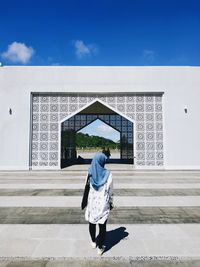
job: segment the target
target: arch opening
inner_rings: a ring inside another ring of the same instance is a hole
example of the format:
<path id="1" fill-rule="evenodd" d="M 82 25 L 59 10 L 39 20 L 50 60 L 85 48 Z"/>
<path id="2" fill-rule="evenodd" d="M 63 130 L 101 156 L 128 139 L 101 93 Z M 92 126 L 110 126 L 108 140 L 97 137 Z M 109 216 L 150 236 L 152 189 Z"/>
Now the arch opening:
<path id="1" fill-rule="evenodd" d="M 116 161 L 120 159 L 120 132 L 102 121 L 103 120 L 97 119 L 91 123 L 77 132 L 76 135 L 76 143 L 77 159 L 79 159 L 79 162 L 84 162 L 82 163 L 89 162 L 94 156 L 94 155 L 97 151 L 101 151 L 103 147 L 109 147 L 111 155 L 111 161 Z"/>
<path id="2" fill-rule="evenodd" d="M 134 133 L 134 127 L 133 122 L 124 117 L 98 101 L 96 101 L 88 107 L 76 114 L 62 122 L 61 127 L 61 169 L 74 164 L 79 164 L 90 163 L 91 158 L 85 159 L 79 156 L 77 152 L 76 141 L 78 131 L 79 132 L 84 128 L 98 120 L 118 132 L 120 136 L 119 143 L 120 157 L 118 158 L 111 157 L 109 160 L 110 163 L 121 163 L 134 164 L 134 146 L 133 148 L 134 140 L 133 141 Z M 98 136 L 98 129 L 94 129 L 97 134 Z M 109 134 L 108 137 L 109 140 Z"/>

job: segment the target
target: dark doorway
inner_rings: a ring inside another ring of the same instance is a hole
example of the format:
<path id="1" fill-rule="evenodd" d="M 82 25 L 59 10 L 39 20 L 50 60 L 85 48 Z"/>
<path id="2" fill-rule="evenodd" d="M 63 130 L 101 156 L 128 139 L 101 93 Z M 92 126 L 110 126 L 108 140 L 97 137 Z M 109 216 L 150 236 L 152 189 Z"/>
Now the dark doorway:
<path id="1" fill-rule="evenodd" d="M 76 147 L 76 133 L 85 127 L 93 122 L 98 119 L 120 132 L 120 159 L 115 160 L 111 158 L 108 162 L 117 163 L 125 163 L 132 164 L 134 163 L 133 142 L 133 123 L 124 117 L 115 112 L 111 109 L 101 103 L 97 101 L 90 106 L 61 123 L 61 168 L 75 164 L 86 164 L 90 163 L 91 159 L 87 160 L 78 157 Z"/>

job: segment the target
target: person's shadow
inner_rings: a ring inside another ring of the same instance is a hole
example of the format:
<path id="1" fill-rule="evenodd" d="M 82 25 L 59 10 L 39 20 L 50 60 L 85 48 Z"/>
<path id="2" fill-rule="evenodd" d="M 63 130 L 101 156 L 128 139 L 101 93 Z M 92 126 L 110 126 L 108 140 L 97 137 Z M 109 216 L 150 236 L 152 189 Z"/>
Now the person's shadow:
<path id="1" fill-rule="evenodd" d="M 105 243 L 106 247 L 105 252 L 109 251 L 110 249 L 116 245 L 122 240 L 126 238 L 129 234 L 130 233 L 126 232 L 126 228 L 124 227 L 120 227 L 113 230 L 109 231 L 106 232 L 106 239 Z"/>

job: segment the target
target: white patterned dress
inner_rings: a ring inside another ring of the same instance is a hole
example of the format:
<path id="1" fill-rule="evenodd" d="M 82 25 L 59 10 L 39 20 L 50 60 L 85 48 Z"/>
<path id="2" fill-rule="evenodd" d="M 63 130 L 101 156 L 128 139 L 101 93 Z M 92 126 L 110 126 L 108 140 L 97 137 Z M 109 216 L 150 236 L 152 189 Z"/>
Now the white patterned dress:
<path id="1" fill-rule="evenodd" d="M 110 210 L 110 204 L 113 203 L 113 186 L 112 175 L 111 172 L 106 183 L 97 190 L 94 189 L 90 183 L 90 189 L 88 199 L 88 204 L 85 213 L 85 219 L 91 223 L 94 224 L 104 224 L 105 222 L 108 218 Z"/>

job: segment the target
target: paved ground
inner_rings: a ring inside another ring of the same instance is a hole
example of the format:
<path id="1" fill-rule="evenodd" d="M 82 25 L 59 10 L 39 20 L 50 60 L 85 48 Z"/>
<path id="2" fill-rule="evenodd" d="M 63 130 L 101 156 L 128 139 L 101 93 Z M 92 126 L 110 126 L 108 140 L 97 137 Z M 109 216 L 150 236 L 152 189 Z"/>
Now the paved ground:
<path id="1" fill-rule="evenodd" d="M 84 213 L 80 208 L 81 195 L 88 166 L 78 166 L 79 171 L 73 166 L 61 172 L 0 172 L 0 266 L 12 267 L 17 266 L 99 266 L 131 266 L 135 267 L 158 266 L 196 266 L 200 267 L 200 172 L 196 171 L 191 172 L 141 171 L 135 171 L 132 166 L 126 165 L 109 166 L 113 173 L 115 192 L 115 207 L 110 216 L 109 220 L 106 244 L 107 248 L 102 258 L 97 257 L 96 250 L 90 249 L 88 227 L 84 219 Z"/>
<path id="2" fill-rule="evenodd" d="M 9 260 L 5 259 L 2 261 L 0 261 L 0 266 L 3 267 L 77 267 L 75 266 L 84 267 L 141 267 L 195 267 L 199 267 L 199 260 L 191 258 L 192 259 L 178 259 L 174 257 L 169 258 L 167 257 L 130 257 L 128 258 L 118 257 L 110 259 L 104 257 L 99 259 L 95 257 L 96 258 L 65 258 L 57 260 L 47 258 L 42 260 L 34 259 L 36 260 L 19 259 Z"/>

